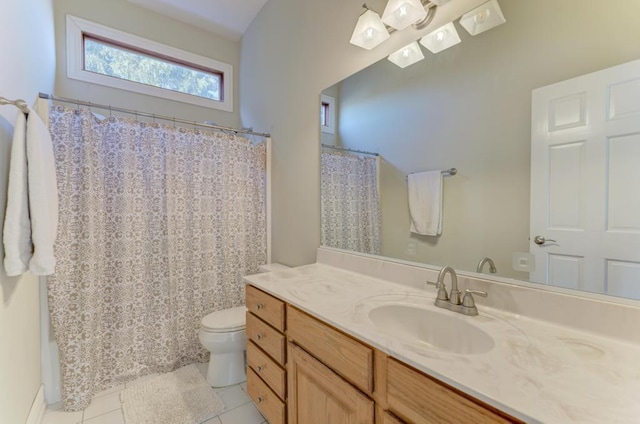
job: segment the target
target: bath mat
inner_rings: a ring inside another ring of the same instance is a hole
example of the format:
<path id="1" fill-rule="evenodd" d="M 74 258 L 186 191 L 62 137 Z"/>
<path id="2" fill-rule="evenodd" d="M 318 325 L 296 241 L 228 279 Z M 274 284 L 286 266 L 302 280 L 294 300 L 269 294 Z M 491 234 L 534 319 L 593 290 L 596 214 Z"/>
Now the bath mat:
<path id="1" fill-rule="evenodd" d="M 138 382 L 134 382 L 121 392 L 121 400 L 126 424 L 199 424 L 219 414 L 225 407 L 222 401 L 202 376 L 195 365 L 189 365 L 175 371 L 157 376 Z"/>

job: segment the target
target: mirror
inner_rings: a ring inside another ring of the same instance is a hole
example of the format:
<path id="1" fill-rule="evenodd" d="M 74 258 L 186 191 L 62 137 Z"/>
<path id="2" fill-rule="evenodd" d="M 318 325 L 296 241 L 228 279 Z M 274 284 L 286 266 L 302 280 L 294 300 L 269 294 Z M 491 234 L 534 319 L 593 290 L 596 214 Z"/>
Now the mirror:
<path id="1" fill-rule="evenodd" d="M 606 2 L 577 0 L 538 0 L 534 1 L 498 0 L 507 23 L 472 37 L 454 20 L 461 43 L 437 54 L 422 49 L 426 59 L 403 69 L 384 59 L 323 91 L 323 99 L 332 98 L 335 103 L 324 109 L 322 141 L 324 145 L 377 153 L 379 210 L 381 226 L 379 252 L 382 256 L 440 266 L 449 265 L 459 270 L 475 272 L 481 259 L 489 256 L 495 263 L 498 276 L 529 281 L 532 268 L 538 265 L 531 254 L 530 223 L 532 112 L 532 90 L 635 60 L 640 58 L 640 30 L 635 17 L 640 16 L 640 2 L 614 0 Z M 457 168 L 457 175 L 443 178 L 442 234 L 437 237 L 411 234 L 407 190 L 407 175 L 415 172 Z M 608 290 L 606 283 L 566 287 L 640 299 L 640 289 L 634 287 L 626 292 Z M 630 263 L 623 273 L 640 287 L 640 263 Z M 324 226 L 341 227 L 323 211 Z M 638 196 L 637 180 L 632 180 L 634 196 Z M 333 132 L 324 129 L 329 123 L 334 126 Z M 487 263 L 482 272 L 491 273 Z"/>

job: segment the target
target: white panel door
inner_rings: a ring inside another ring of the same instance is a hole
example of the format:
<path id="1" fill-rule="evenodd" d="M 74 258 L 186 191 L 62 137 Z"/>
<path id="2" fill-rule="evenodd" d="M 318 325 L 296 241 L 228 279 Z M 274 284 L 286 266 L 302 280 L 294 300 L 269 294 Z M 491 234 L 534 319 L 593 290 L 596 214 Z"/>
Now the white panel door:
<path id="1" fill-rule="evenodd" d="M 640 60 L 618 66 L 534 90 L 532 94 L 531 219 L 530 253 L 536 257 L 530 275 L 531 281 L 563 287 L 640 299 Z"/>

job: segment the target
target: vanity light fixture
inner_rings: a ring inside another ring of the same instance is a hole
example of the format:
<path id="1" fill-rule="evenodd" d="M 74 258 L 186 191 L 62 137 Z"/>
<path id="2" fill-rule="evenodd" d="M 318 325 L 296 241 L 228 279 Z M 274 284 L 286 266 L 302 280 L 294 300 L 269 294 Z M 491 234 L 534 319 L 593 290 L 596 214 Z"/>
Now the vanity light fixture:
<path id="1" fill-rule="evenodd" d="M 497 0 L 491 0 L 463 15 L 459 22 L 472 36 L 474 36 L 488 30 L 505 23 L 506 21 L 498 3 Z"/>
<path id="2" fill-rule="evenodd" d="M 425 58 L 417 42 L 414 41 L 410 44 L 391 54 L 388 58 L 391 62 L 402 68 L 409 66 Z"/>
<path id="3" fill-rule="evenodd" d="M 435 54 L 448 48 L 460 43 L 461 40 L 452 21 L 423 37 L 420 41 L 420 44 Z"/>
<path id="4" fill-rule="evenodd" d="M 382 22 L 397 30 L 402 30 L 423 19 L 427 16 L 427 12 L 422 4 L 420 0 L 389 0 L 382 16 Z"/>
<path id="5" fill-rule="evenodd" d="M 389 38 L 390 36 L 387 29 L 378 14 L 370 9 L 364 4 L 363 6 L 366 10 L 359 18 L 351 38 L 350 43 L 365 49 L 370 50 Z"/>

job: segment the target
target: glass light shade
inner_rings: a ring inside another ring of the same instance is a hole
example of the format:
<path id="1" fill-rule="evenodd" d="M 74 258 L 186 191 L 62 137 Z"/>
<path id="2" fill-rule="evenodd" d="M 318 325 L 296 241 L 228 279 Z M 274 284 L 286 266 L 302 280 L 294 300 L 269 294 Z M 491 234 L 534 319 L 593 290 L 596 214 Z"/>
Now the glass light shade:
<path id="1" fill-rule="evenodd" d="M 422 45 L 433 53 L 437 53 L 448 48 L 460 43 L 461 40 L 452 21 L 423 37 L 420 41 L 421 46 Z"/>
<path id="2" fill-rule="evenodd" d="M 398 30 L 402 30 L 426 17 L 427 13 L 420 0 L 389 0 L 382 17 L 382 22 Z"/>
<path id="3" fill-rule="evenodd" d="M 476 35 L 483 32 L 505 23 L 506 21 L 498 3 L 497 0 L 491 0 L 463 15 L 459 22 L 471 35 Z"/>
<path id="4" fill-rule="evenodd" d="M 424 56 L 418 43 L 414 41 L 410 44 L 391 54 L 388 59 L 399 67 L 404 68 L 424 59 Z"/>
<path id="5" fill-rule="evenodd" d="M 431 0 L 429 1 L 437 6 L 440 6 L 450 1 L 451 0 Z"/>
<path id="6" fill-rule="evenodd" d="M 385 26 L 382 22 L 379 15 L 375 12 L 371 10 L 366 10 L 359 18 L 351 38 L 350 43 L 365 49 L 369 50 L 377 46 L 390 37 L 390 36 Z"/>

